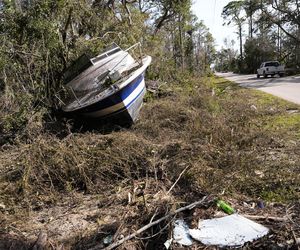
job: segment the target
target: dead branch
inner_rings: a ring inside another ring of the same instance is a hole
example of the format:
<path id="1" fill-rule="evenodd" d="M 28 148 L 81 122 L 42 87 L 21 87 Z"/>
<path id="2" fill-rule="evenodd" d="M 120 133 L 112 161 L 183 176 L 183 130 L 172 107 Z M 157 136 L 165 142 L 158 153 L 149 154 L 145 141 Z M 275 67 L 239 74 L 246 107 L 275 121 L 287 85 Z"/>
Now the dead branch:
<path id="1" fill-rule="evenodd" d="M 181 177 L 189 167 L 188 165 L 180 174 L 176 181 L 175 182 L 172 186 L 167 192 L 168 195 L 176 185 L 178 181 L 179 181 Z"/>
<path id="2" fill-rule="evenodd" d="M 115 248 L 127 241 L 130 240 L 143 232 L 165 220 L 183 211 L 192 209 L 197 206 L 206 203 L 204 202 L 209 202 L 209 196 L 204 196 L 201 200 L 193 203 L 184 207 L 178 209 L 155 221 L 146 225 L 135 232 L 114 243 L 107 247 L 102 250 L 110 250 Z M 91 250 L 96 250 L 101 249 L 101 245 L 96 245 L 95 247 L 88 249 Z"/>
<path id="3" fill-rule="evenodd" d="M 275 24 L 288 36 L 298 42 L 300 41 L 299 39 L 290 32 L 288 32 L 286 28 L 281 24 L 281 20 L 277 19 L 266 10 L 266 9 L 263 8 L 261 9 L 264 14 L 268 17 L 271 22 Z"/>
<path id="4" fill-rule="evenodd" d="M 37 54 L 27 52 L 23 51 L 16 50 L 12 48 L 8 50 L 6 50 L 0 49 L 1 52 L 3 53 L 12 54 L 16 53 L 17 54 L 22 54 L 26 56 L 30 56 L 35 57 L 42 58 L 42 56 Z"/>
<path id="5" fill-rule="evenodd" d="M 158 17 L 156 26 L 155 30 L 155 33 L 157 33 L 168 20 L 174 16 L 174 13 L 169 13 L 169 10 L 166 10 L 163 15 L 159 18 Z"/>
<path id="6" fill-rule="evenodd" d="M 94 37 L 88 40 L 90 41 L 94 41 L 100 39 L 100 40 L 105 38 L 106 36 L 110 35 L 114 35 L 118 36 L 119 40 L 121 38 L 122 32 L 119 32 L 109 31 L 105 33 L 100 37 Z"/>
<path id="7" fill-rule="evenodd" d="M 69 26 L 71 22 L 73 10 L 72 6 L 69 10 L 68 17 L 66 23 L 62 32 L 62 37 L 64 46 L 66 43 L 67 35 L 67 31 Z"/>

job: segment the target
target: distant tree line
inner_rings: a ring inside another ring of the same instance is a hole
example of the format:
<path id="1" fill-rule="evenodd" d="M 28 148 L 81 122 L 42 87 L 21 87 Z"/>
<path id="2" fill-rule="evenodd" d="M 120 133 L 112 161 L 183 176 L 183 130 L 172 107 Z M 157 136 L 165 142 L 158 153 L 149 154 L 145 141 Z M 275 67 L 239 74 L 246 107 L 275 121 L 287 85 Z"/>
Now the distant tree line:
<path id="1" fill-rule="evenodd" d="M 254 73 L 262 61 L 277 60 L 284 64 L 290 69 L 297 70 L 300 64 L 300 4 L 298 0 L 240 0 L 230 2 L 223 8 L 222 16 L 226 25 L 234 25 L 238 36 L 239 50 L 238 54 L 234 50 L 234 44 L 230 43 L 226 45 L 218 52 L 217 61 L 217 69 L 222 70 L 228 70 L 245 73 Z M 245 33 L 245 27 L 249 29 Z"/>
<path id="2" fill-rule="evenodd" d="M 205 25 L 193 15 L 191 10 L 192 0 L 186 0 L 47 0 L 1 0 L 0 5 L 0 102 L 1 108 L 0 117 L 2 121 L 0 125 L 0 132 L 11 131 L 26 124 L 29 118 L 28 114 L 34 111 L 51 107 L 59 108 L 59 94 L 62 89 L 62 74 L 67 67 L 83 53 L 94 56 L 107 46 L 115 42 L 124 48 L 137 42 L 141 42 L 144 48 L 145 53 L 152 55 L 154 60 L 150 70 L 148 78 L 165 80 L 173 78 L 180 72 L 206 72 L 213 59 L 214 49 L 212 37 Z"/>

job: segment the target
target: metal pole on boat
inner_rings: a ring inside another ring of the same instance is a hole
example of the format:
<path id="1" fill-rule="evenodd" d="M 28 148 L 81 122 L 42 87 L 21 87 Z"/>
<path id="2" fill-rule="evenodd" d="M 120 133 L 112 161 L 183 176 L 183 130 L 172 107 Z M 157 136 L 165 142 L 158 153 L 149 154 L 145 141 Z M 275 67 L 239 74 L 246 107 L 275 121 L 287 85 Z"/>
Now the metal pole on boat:
<path id="1" fill-rule="evenodd" d="M 140 56 L 140 64 L 142 64 L 142 52 L 141 43 L 138 44 L 140 44 L 139 48 Z"/>
<path id="2" fill-rule="evenodd" d="M 79 105 L 81 106 L 81 104 L 74 91 L 72 87 L 70 87 L 71 91 Z"/>
<path id="3" fill-rule="evenodd" d="M 126 52 L 138 46 L 139 46 L 140 58 L 140 62 L 142 65 L 142 54 L 141 43 L 139 42 L 135 44 L 125 50 Z"/>
<path id="4" fill-rule="evenodd" d="M 139 44 L 140 46 L 140 42 L 137 43 L 131 46 L 125 50 L 126 52 L 133 48 L 138 46 Z"/>

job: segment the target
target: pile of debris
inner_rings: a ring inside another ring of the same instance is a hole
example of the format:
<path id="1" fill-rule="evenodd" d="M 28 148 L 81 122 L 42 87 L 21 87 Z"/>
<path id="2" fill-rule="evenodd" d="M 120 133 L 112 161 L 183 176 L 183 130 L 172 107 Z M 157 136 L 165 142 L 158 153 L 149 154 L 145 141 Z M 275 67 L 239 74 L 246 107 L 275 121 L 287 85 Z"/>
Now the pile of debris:
<path id="1" fill-rule="evenodd" d="M 272 245 L 279 247 L 285 247 L 300 246 L 300 240 L 292 229 L 292 238 L 284 244 L 277 242 L 278 235 L 275 236 L 275 228 L 273 228 L 273 223 L 288 226 L 289 222 L 293 222 L 293 214 L 286 214 L 286 216 L 281 217 L 265 215 L 260 215 L 244 214 L 244 212 L 236 210 L 227 203 L 220 199 L 209 196 L 205 196 L 201 200 L 173 211 L 157 220 L 153 221 L 131 234 L 115 241 L 113 235 L 106 236 L 102 242 L 90 250 L 102 249 L 109 250 L 114 249 L 128 241 L 136 238 L 147 230 L 165 221 L 170 220 L 173 224 L 169 233 L 170 237 L 164 244 L 165 249 L 175 249 L 184 247 L 188 249 L 194 246 L 200 247 L 215 246 L 223 248 L 236 248 L 246 246 L 253 248 L 259 248 Z M 244 202 L 243 206 L 253 210 L 260 209 L 259 214 L 264 214 L 263 209 L 267 215 L 268 213 L 263 201 L 258 201 L 257 204 L 249 204 Z M 199 213 L 200 209 L 210 213 L 211 219 L 198 219 L 198 224 L 195 229 L 193 225 L 200 213 Z M 187 212 L 191 212 L 193 219 L 188 216 L 184 218 Z M 191 222 L 192 228 L 190 228 L 186 220 Z M 264 221 L 261 225 L 254 220 Z M 213 210 L 215 213 L 211 213 Z M 262 225 L 267 224 L 268 226 Z"/>

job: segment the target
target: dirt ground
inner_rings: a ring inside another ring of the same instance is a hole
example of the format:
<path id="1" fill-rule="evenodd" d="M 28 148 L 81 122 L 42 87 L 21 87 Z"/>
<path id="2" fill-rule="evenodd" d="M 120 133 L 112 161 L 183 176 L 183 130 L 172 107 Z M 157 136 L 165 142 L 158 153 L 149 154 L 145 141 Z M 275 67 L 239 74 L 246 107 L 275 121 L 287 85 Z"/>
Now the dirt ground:
<path id="1" fill-rule="evenodd" d="M 300 107 L 259 91 L 244 89 L 224 79 L 213 77 L 191 78 L 186 77 L 172 83 L 155 83 L 145 98 L 146 102 L 142 109 L 139 121 L 131 127 L 100 126 L 96 129 L 74 129 L 73 122 L 59 119 L 53 120 L 51 124 L 44 124 L 41 132 L 36 132 L 34 124 L 30 124 L 26 136 L 18 136 L 11 142 L 2 144 L 0 152 L 0 249 L 100 249 L 135 232 L 150 222 L 171 214 L 167 219 L 119 245 L 118 249 L 164 249 L 163 243 L 172 236 L 173 221 L 182 217 L 191 228 L 196 227 L 198 220 L 225 216 L 217 207 L 214 200 L 220 198 L 230 204 L 236 211 L 269 228 L 271 232 L 263 238 L 245 245 L 243 249 L 300 249 Z M 177 209 L 202 199 L 205 195 L 209 197 L 205 203 L 192 209 L 176 214 L 171 213 Z M 217 249 L 195 241 L 192 247 L 186 248 L 173 244 L 171 249 Z"/>

